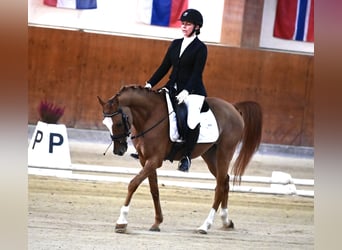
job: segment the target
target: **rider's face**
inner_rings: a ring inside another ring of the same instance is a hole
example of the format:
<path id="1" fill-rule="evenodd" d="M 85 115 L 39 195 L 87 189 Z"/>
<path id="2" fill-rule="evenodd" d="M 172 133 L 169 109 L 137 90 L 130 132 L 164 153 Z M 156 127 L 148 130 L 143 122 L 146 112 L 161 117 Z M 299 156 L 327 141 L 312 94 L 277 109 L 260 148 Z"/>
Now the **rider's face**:
<path id="1" fill-rule="evenodd" d="M 192 31 L 194 30 L 195 26 L 195 25 L 189 22 L 185 21 L 184 20 L 181 24 L 181 29 L 185 37 L 190 37 L 188 36 L 192 35 Z"/>

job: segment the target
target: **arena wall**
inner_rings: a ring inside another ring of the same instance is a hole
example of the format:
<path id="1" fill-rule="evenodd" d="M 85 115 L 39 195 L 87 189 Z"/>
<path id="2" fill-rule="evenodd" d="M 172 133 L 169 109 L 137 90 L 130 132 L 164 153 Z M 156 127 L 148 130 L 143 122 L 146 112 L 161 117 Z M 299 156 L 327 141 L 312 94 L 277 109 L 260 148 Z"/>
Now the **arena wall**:
<path id="1" fill-rule="evenodd" d="M 36 124 L 39 119 L 38 108 L 40 102 L 44 100 L 50 101 L 65 108 L 65 113 L 60 122 L 69 127 L 87 129 L 105 129 L 102 123 L 102 114 L 96 96 L 100 96 L 104 99 L 110 98 L 123 86 L 129 84 L 138 84 L 143 85 L 159 64 L 169 44 L 169 40 L 150 39 L 139 37 L 89 33 L 85 32 L 28 26 L 28 124 Z M 254 100 L 261 104 L 264 114 L 264 125 L 262 142 L 265 143 L 312 147 L 314 143 L 313 123 L 314 119 L 313 114 L 314 107 L 313 94 L 313 55 L 299 54 L 229 46 L 208 43 L 208 58 L 204 76 L 204 80 L 209 96 L 216 96 L 231 102 Z"/>

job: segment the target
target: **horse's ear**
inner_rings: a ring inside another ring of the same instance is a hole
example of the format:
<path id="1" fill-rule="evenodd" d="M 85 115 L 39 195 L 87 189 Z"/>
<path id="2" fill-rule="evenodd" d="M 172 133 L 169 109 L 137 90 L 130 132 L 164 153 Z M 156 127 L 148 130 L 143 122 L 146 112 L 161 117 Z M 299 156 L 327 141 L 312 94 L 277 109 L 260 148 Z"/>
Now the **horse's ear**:
<path id="1" fill-rule="evenodd" d="M 99 103 L 103 106 L 105 103 L 99 96 L 97 96 Z"/>

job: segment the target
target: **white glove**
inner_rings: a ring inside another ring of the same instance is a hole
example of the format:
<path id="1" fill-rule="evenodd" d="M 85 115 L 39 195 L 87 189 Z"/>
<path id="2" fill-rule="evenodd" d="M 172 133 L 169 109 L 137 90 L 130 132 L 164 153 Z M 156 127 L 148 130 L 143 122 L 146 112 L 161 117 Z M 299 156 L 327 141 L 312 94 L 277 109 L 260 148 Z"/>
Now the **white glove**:
<path id="1" fill-rule="evenodd" d="M 149 89 L 152 88 L 151 84 L 147 82 L 146 83 L 144 87 Z"/>
<path id="2" fill-rule="evenodd" d="M 186 98 L 188 97 L 189 93 L 186 89 L 182 90 L 176 97 L 177 101 L 178 99 L 178 104 L 179 104 L 185 101 Z"/>
<path id="3" fill-rule="evenodd" d="M 157 91 L 159 92 L 163 92 L 163 91 L 167 93 L 169 93 L 169 90 L 165 87 L 162 88 Z"/>

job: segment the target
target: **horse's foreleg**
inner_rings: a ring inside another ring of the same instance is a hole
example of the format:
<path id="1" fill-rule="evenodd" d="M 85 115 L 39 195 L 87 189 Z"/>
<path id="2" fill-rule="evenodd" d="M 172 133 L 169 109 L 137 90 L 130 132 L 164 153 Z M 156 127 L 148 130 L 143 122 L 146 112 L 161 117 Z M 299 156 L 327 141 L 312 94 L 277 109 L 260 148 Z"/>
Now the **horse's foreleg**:
<path id="1" fill-rule="evenodd" d="M 128 223 L 127 218 L 129 209 L 129 205 L 133 195 L 136 190 L 139 186 L 146 178 L 151 172 L 155 171 L 155 169 L 149 168 L 143 168 L 138 175 L 135 176 L 130 182 L 128 186 L 128 190 L 124 204 L 121 208 L 120 211 L 120 215 L 116 223 L 115 232 L 120 233 L 125 233 L 127 228 Z"/>
<path id="2" fill-rule="evenodd" d="M 119 233 L 123 233 L 126 232 L 127 224 L 128 224 L 127 219 L 129 208 L 129 206 L 122 206 L 120 210 L 120 215 L 116 223 L 115 232 Z"/>
<path id="3" fill-rule="evenodd" d="M 213 223 L 216 211 L 213 207 L 210 211 L 208 216 L 204 222 L 197 230 L 198 232 L 203 234 L 207 234 L 207 232 L 210 228 Z"/>
<path id="4" fill-rule="evenodd" d="M 152 196 L 153 201 L 155 210 L 155 221 L 153 225 L 151 226 L 150 231 L 160 231 L 159 225 L 163 222 L 163 217 L 160 203 L 159 192 L 158 184 L 157 175 L 156 171 L 153 171 L 149 176 L 148 178 L 150 187 L 150 191 Z"/>

